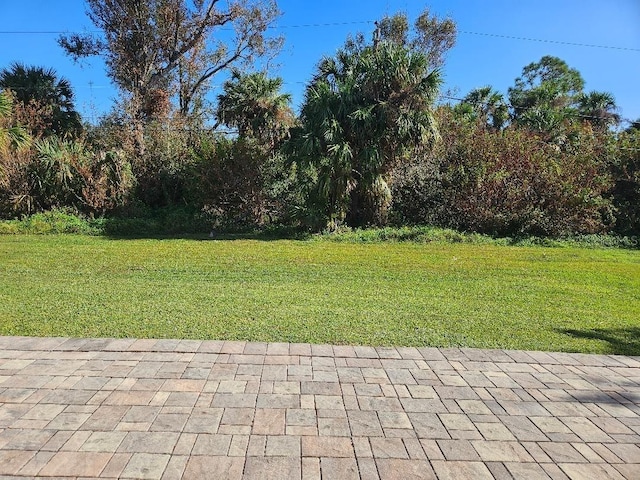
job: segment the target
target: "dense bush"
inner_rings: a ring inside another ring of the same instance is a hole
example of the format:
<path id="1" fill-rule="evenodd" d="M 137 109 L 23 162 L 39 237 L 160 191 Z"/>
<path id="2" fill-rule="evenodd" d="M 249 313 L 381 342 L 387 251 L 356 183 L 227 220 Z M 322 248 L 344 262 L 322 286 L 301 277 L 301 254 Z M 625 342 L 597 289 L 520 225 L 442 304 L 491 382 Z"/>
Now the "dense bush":
<path id="1" fill-rule="evenodd" d="M 393 172 L 391 216 L 392 223 L 397 226 L 408 225 L 446 225 L 448 216 L 448 206 L 445 200 L 445 191 L 439 162 L 432 156 L 428 156 L 397 167 Z"/>
<path id="2" fill-rule="evenodd" d="M 290 209 L 294 202 L 293 177 L 284 163 L 285 159 L 282 155 L 265 150 L 262 145 L 250 138 L 229 139 L 225 138 L 217 138 L 213 141 L 204 139 L 195 151 L 187 185 L 188 202 L 200 208 L 211 218 L 215 228 L 230 229 L 239 229 L 286 222 L 290 215 Z"/>
<path id="3" fill-rule="evenodd" d="M 440 126 L 443 140 L 432 158 L 428 158 L 410 168 L 397 172 L 395 215 L 402 223 L 433 223 L 465 230 L 504 236 L 519 235 L 559 236 L 573 234 L 588 234 L 606 231 L 614 222 L 612 203 L 605 195 L 612 184 L 607 162 L 610 155 L 609 145 L 587 126 L 579 126 L 573 133 L 573 141 L 569 150 L 545 142 L 537 135 L 524 129 L 511 127 L 501 131 L 490 129 L 482 122 L 472 122 L 456 119 L 449 109 L 440 109 Z"/>
<path id="4" fill-rule="evenodd" d="M 0 164 L 3 174 L 0 180 L 0 214 L 5 218 L 60 208 L 70 208 L 77 211 L 94 214 L 103 214 L 125 203 L 134 184 L 130 166 L 119 152 L 94 152 L 80 141 L 65 141 L 53 136 L 36 141 L 29 149 L 18 152 L 10 152 L 0 157 Z"/>
<path id="5" fill-rule="evenodd" d="M 613 177 L 615 182 L 610 194 L 616 209 L 616 221 L 615 230 L 619 233 L 630 235 L 640 235 L 640 129 L 632 128 L 619 135 L 616 147 L 617 154 L 611 164 Z"/>

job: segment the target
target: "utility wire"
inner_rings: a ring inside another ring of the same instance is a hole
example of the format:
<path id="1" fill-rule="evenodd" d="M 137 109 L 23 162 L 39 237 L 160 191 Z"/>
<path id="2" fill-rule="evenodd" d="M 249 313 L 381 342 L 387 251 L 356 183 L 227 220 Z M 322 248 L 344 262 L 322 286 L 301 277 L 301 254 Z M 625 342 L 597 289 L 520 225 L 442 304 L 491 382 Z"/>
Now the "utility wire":
<path id="1" fill-rule="evenodd" d="M 605 45 L 590 44 L 560 40 L 546 39 L 482 32 L 477 32 L 465 30 L 458 30 L 459 34 L 482 36 L 514 40 L 557 44 L 590 48 L 609 49 L 633 52 L 640 52 L 640 48 Z M 356 25 L 375 24 L 375 20 L 362 20 L 360 21 L 337 22 L 282 25 L 271 25 L 266 28 L 273 30 L 295 28 L 312 28 Z M 5 35 L 27 35 L 31 34 L 36 35 L 41 34 L 45 35 L 76 34 L 99 34 L 103 32 L 98 30 L 80 31 L 42 30 L 0 30 L 0 34 Z M 220 30 L 232 31 L 234 29 L 224 28 Z"/>
<path id="2" fill-rule="evenodd" d="M 462 30 L 458 32 L 462 34 L 493 37 L 515 40 L 548 43 L 582 47 L 606 49 L 611 49 L 635 52 L 640 52 L 640 48 L 623 47 L 591 44 L 554 40 L 506 35 L 489 33 L 466 31 Z"/>
<path id="3" fill-rule="evenodd" d="M 304 28 L 330 27 L 337 26 L 372 24 L 375 21 L 365 20 L 360 21 L 338 22 L 301 24 L 293 25 L 270 25 L 266 28 L 271 29 Z M 104 33 L 100 30 L 72 31 L 67 30 L 63 31 L 49 30 L 0 30 L 0 34 L 17 35 L 41 34 L 45 35 L 60 34 L 99 34 Z M 229 28 L 222 28 L 218 30 L 232 31 L 235 29 Z"/>

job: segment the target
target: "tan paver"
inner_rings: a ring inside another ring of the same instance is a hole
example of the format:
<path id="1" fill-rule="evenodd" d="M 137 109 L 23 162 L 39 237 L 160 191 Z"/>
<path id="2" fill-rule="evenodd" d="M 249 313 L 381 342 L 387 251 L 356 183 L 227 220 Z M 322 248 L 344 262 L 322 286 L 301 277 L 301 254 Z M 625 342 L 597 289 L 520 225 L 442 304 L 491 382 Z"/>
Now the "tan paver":
<path id="1" fill-rule="evenodd" d="M 301 478 L 301 459 L 298 457 L 248 457 L 246 461 L 244 478 L 251 479 L 277 480 L 284 479 L 297 479 Z"/>
<path id="2" fill-rule="evenodd" d="M 127 453 L 117 453 L 112 456 L 110 460 L 101 473 L 101 477 L 108 478 L 120 478 L 124 469 L 129 462 L 133 454 Z"/>
<path id="3" fill-rule="evenodd" d="M 10 478 L 69 477 L 73 478 L 208 479 L 404 479 L 580 479 L 589 478 L 634 480 L 640 470 L 640 359 L 634 357 L 469 349 L 403 348 L 209 341 L 0 337 L 0 476 Z"/>
<path id="4" fill-rule="evenodd" d="M 485 480 L 493 480 L 494 478 L 490 471 L 484 463 L 476 461 L 448 461 L 450 462 L 436 460 L 431 462 L 436 475 L 439 480 L 457 480 L 462 479 Z"/>
<path id="5" fill-rule="evenodd" d="M 96 477 L 100 474 L 110 460 L 112 455 L 108 453 L 82 452 L 60 452 L 55 454 L 39 473 L 41 476 L 73 476 Z"/>
<path id="6" fill-rule="evenodd" d="M 131 458 L 121 475 L 121 478 L 126 478 L 152 480 L 160 480 L 170 459 L 170 455 L 164 454 L 158 454 L 136 453 Z"/>
<path id="7" fill-rule="evenodd" d="M 374 458 L 389 458 L 408 459 L 409 457 L 403 442 L 401 438 L 372 438 L 370 441 Z"/>
<path id="8" fill-rule="evenodd" d="M 358 466 L 355 458 L 334 458 L 326 457 L 321 459 L 321 463 L 320 461 L 322 479 L 349 480 L 358 480 L 360 477 Z"/>
<path id="9" fill-rule="evenodd" d="M 213 471 L 216 475 L 216 479 L 225 480 L 238 480 L 242 479 L 244 464 L 244 459 L 236 457 L 210 456 L 193 456 L 188 459 L 183 478 L 197 480 L 206 480 L 210 479 Z"/>
<path id="10" fill-rule="evenodd" d="M 266 439 L 266 447 L 265 456 L 276 456 L 301 457 L 301 438 L 294 436 L 282 436 L 268 436 Z"/>
<path id="11" fill-rule="evenodd" d="M 281 435 L 285 433 L 285 409 L 256 409 L 252 429 L 252 434 L 261 435 Z"/>
<path id="12" fill-rule="evenodd" d="M 354 456 L 353 444 L 350 438 L 338 437 L 326 437 L 304 436 L 302 439 L 302 455 L 306 457 L 329 457 L 342 458 Z"/>
<path id="13" fill-rule="evenodd" d="M 385 459 L 377 459 L 376 463 L 378 470 L 379 476 L 381 480 L 402 480 L 411 478 L 417 480 L 436 480 L 436 476 L 429 462 L 420 460 Z"/>
<path id="14" fill-rule="evenodd" d="M 29 451 L 4 450 L 0 452 L 0 474 L 5 475 L 14 475 L 37 454 L 35 451 Z"/>

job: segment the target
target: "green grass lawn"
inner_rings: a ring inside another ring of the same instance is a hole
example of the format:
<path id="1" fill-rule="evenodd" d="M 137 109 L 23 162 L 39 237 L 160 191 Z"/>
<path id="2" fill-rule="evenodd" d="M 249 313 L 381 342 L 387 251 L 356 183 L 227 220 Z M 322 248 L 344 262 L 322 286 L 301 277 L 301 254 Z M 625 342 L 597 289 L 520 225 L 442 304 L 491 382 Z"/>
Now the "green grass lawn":
<path id="1" fill-rule="evenodd" d="M 0 236 L 0 335 L 221 339 L 379 345 L 450 346 L 640 354 L 640 250 L 556 248 L 491 245 L 333 242 L 328 240 L 219 240 L 169 239 L 118 240 L 99 237 L 64 235 Z"/>

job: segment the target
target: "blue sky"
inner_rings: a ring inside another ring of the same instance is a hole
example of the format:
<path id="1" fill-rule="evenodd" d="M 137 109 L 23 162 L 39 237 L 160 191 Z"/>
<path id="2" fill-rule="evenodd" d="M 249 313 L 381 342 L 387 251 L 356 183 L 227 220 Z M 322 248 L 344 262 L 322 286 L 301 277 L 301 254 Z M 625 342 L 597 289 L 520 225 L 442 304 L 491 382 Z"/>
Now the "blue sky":
<path id="1" fill-rule="evenodd" d="M 361 32 L 370 37 L 374 28 L 373 22 L 386 14 L 404 11 L 413 19 L 427 6 L 439 16 L 449 15 L 456 21 L 459 31 L 457 46 L 449 53 L 444 69 L 445 88 L 462 97 L 473 88 L 489 85 L 505 93 L 524 66 L 546 55 L 558 56 L 580 71 L 586 82 L 586 90 L 608 91 L 614 95 L 624 118 L 640 119 L 640 0 L 440 0 L 428 2 L 413 0 L 325 0 L 321 2 L 298 0 L 279 0 L 283 13 L 275 31 L 285 36 L 286 44 L 278 60 L 279 68 L 274 72 L 284 79 L 286 91 L 292 94 L 295 108 L 300 106 L 305 85 L 323 55 L 331 55 L 342 46 L 348 35 Z M 77 108 L 87 117 L 94 117 L 107 111 L 118 94 L 106 77 L 102 62 L 94 59 L 83 66 L 75 65 L 56 44 L 57 33 L 8 33 L 13 32 L 60 32 L 93 30 L 82 0 L 0 0 L 0 16 L 3 20 L 0 29 L 0 69 L 14 61 L 53 68 L 71 82 L 75 92 Z M 563 42 L 621 48 L 601 48 L 553 43 Z M 503 37 L 517 37 L 547 40 L 547 42 L 529 41 Z"/>

